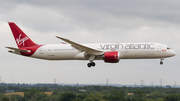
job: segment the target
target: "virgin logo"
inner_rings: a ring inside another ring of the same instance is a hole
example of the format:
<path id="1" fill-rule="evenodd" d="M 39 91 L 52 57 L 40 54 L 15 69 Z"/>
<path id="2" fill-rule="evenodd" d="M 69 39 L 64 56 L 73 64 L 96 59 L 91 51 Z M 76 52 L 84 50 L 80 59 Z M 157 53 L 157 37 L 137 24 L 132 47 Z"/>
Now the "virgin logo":
<path id="1" fill-rule="evenodd" d="M 24 42 L 29 39 L 27 36 L 21 39 L 21 35 L 20 33 L 19 38 L 16 39 L 17 44 L 20 46 L 23 44 L 24 47 Z"/>

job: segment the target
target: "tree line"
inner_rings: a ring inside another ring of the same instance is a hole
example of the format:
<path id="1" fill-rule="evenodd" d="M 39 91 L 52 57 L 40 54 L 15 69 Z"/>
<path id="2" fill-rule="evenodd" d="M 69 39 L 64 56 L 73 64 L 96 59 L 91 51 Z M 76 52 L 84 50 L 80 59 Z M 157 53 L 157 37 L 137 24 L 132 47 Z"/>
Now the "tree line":
<path id="1" fill-rule="evenodd" d="M 127 86 L 122 87 L 104 86 L 84 86 L 80 87 L 74 86 L 62 86 L 46 87 L 48 86 L 40 87 L 30 87 L 32 88 L 16 87 L 9 86 L 7 87 L 0 87 L 1 90 L 12 89 L 16 91 L 14 92 L 24 92 L 24 96 L 12 95 L 5 95 L 3 91 L 0 95 L 0 101 L 180 101 L 180 88 L 172 88 L 154 87 L 141 87 L 143 88 L 137 87 L 125 87 Z M 53 91 L 52 95 L 48 95 L 44 92 L 51 92 L 49 91 Z"/>

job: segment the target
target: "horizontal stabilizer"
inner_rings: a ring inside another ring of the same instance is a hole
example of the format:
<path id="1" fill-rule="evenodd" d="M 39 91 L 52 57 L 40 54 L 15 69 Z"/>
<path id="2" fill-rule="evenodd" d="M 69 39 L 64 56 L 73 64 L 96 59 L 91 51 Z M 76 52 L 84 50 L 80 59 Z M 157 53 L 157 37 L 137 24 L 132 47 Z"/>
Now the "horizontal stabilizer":
<path id="1" fill-rule="evenodd" d="M 10 47 L 5 47 L 9 49 L 10 49 L 21 52 L 29 52 L 26 50 L 24 50 L 16 48 Z"/>

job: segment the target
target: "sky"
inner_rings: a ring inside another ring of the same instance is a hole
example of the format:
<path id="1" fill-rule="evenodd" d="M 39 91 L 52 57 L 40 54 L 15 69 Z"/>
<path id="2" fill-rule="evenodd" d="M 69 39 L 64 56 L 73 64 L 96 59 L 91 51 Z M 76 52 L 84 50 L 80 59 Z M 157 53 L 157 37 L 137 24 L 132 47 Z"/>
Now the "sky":
<path id="1" fill-rule="evenodd" d="M 106 84 L 106 80 L 108 77 L 109 84 L 134 85 L 132 84 L 140 85 L 142 78 L 145 85 L 160 85 L 160 81 L 162 78 L 162 85 L 180 85 L 179 76 L 180 78 L 179 57 L 180 49 L 179 45 L 180 41 L 180 0 L 149 0 L 151 1 L 143 0 L 69 0 L 0 0 L 0 51 L 1 49 L 0 56 L 0 74 L 1 82 L 10 83 L 54 83 L 54 79 L 56 79 L 56 83 L 102 84 Z M 133 59 L 129 59 L 125 60 L 121 59 L 119 63 L 112 64 L 106 63 L 101 60 L 96 60 L 96 67 L 88 68 L 87 65 L 88 61 L 69 60 L 57 61 L 52 61 L 36 59 L 17 55 L 9 53 L 5 46 L 17 47 L 9 26 L 7 22 L 15 22 L 36 44 L 59 44 L 63 41 L 54 36 L 60 36 L 72 40 L 79 43 L 105 43 L 120 42 L 124 43 L 133 42 L 148 42 L 161 43 L 169 46 L 176 52 L 176 56 L 164 60 L 162 67 L 159 63 L 161 59 L 141 59 L 137 60 Z"/>

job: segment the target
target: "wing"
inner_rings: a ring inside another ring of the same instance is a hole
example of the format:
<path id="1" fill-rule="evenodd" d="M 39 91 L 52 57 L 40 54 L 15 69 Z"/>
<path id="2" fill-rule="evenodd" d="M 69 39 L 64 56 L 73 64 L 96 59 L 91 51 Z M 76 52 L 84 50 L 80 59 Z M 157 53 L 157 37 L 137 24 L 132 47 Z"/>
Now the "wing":
<path id="1" fill-rule="evenodd" d="M 6 48 L 14 50 L 18 52 L 18 51 L 21 52 L 29 52 L 26 50 L 24 50 L 16 48 L 10 47 L 6 47 Z"/>
<path id="2" fill-rule="evenodd" d="M 100 50 L 94 49 L 87 46 L 85 46 L 81 44 L 77 43 L 67 39 L 56 36 L 58 38 L 70 44 L 71 44 L 71 46 L 78 50 L 82 52 L 86 52 L 87 54 L 94 55 L 102 55 L 104 52 Z"/>

